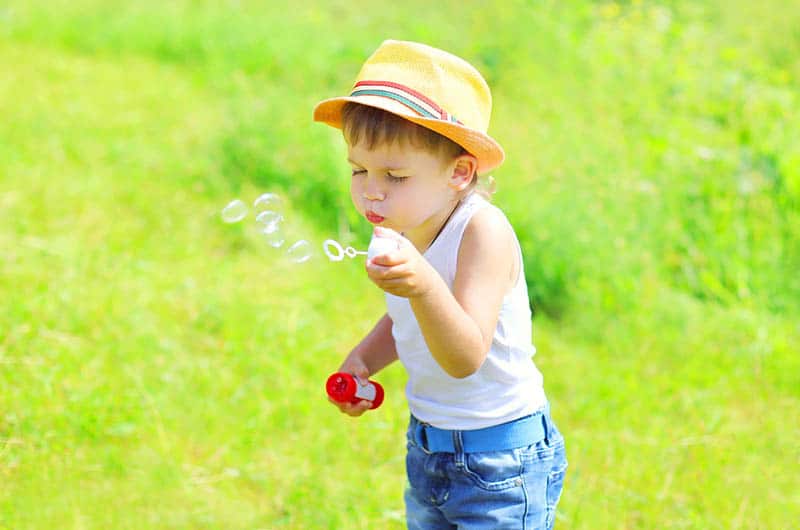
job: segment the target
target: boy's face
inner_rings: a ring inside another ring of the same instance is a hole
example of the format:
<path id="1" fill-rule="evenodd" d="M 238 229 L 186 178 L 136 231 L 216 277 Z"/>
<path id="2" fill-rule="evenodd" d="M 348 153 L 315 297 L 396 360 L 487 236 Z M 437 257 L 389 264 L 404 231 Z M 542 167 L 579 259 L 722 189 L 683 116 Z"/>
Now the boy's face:
<path id="1" fill-rule="evenodd" d="M 396 142 L 369 148 L 363 143 L 348 146 L 348 159 L 352 167 L 351 197 L 356 208 L 370 223 L 386 227 L 402 233 L 421 251 L 425 249 L 451 213 L 462 187 L 458 178 L 458 159 L 450 161 L 443 160 L 442 156 L 414 146 Z"/>

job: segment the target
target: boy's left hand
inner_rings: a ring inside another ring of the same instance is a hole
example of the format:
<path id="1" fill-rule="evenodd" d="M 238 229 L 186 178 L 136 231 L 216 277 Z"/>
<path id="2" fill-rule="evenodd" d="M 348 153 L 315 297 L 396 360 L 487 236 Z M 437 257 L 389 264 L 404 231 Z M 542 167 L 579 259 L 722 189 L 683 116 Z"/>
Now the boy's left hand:
<path id="1" fill-rule="evenodd" d="M 438 274 L 419 252 L 410 241 L 391 229 L 376 227 L 374 232 L 378 236 L 395 240 L 398 244 L 398 249 L 367 260 L 366 269 L 369 278 L 381 289 L 396 296 L 411 298 L 423 295 L 429 291 L 434 284 Z"/>

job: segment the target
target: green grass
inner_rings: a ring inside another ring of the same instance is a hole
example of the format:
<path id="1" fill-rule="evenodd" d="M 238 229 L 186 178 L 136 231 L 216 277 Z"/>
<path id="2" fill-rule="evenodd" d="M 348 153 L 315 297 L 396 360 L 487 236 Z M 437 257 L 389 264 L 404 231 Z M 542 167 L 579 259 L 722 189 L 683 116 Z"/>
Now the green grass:
<path id="1" fill-rule="evenodd" d="M 800 9 L 777 2 L 500 2 L 488 13 L 479 2 L 413 2 L 363 8 L 341 1 L 267 7 L 262 2 L 82 2 L 12 1 L 0 9 L 0 329 L 0 529 L 177 528 L 403 528 L 404 428 L 403 371 L 395 365 L 378 377 L 387 389 L 387 404 L 357 421 L 342 416 L 324 400 L 323 381 L 382 311 L 382 299 L 356 262 L 328 263 L 318 249 L 327 237 L 365 247 L 367 229 L 348 204 L 344 149 L 336 132 L 309 120 L 314 102 L 346 90 L 361 62 L 384 37 L 417 39 L 449 49 L 476 63 L 494 87 L 493 133 L 508 151 L 508 162 L 494 174 L 499 186 L 495 201 L 508 212 L 521 237 L 534 307 L 537 357 L 557 421 L 567 438 L 570 467 L 556 527 L 578 529 L 614 528 L 791 529 L 800 518 L 800 326 L 800 136 Z M 286 198 L 289 239 L 307 238 L 318 248 L 316 258 L 299 267 L 261 241 L 251 224 L 222 224 L 218 212 L 234 196 L 250 201 L 266 190 Z"/>

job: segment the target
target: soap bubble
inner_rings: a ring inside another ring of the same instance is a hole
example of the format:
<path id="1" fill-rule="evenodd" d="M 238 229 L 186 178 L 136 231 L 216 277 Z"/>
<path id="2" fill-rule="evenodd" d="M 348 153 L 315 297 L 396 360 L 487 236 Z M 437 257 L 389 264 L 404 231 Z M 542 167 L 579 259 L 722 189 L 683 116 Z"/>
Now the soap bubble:
<path id="1" fill-rule="evenodd" d="M 248 209 L 245 203 L 239 199 L 235 199 L 222 209 L 221 214 L 222 219 L 227 223 L 235 223 L 240 221 L 247 215 Z"/>
<path id="2" fill-rule="evenodd" d="M 261 233 L 267 243 L 274 248 L 278 248 L 282 246 L 285 240 L 281 229 L 281 225 L 283 221 L 283 216 L 276 212 L 270 210 L 266 210 L 256 215 L 256 221 L 262 226 Z"/>
<path id="3" fill-rule="evenodd" d="M 281 230 L 277 229 L 274 230 L 269 227 L 265 227 L 261 232 L 265 242 L 274 248 L 279 248 L 284 244 L 285 240 L 284 236 Z"/>
<path id="4" fill-rule="evenodd" d="M 311 244 L 305 240 L 300 240 L 291 245 L 287 250 L 287 255 L 292 262 L 297 263 L 303 263 L 307 261 L 311 258 L 312 250 Z"/>
<path id="5" fill-rule="evenodd" d="M 263 233 L 269 233 L 278 231 L 280 229 L 280 225 L 283 220 L 283 216 L 276 212 L 269 210 L 265 210 L 257 215 L 256 220 L 259 224 L 263 225 Z"/>
<path id="6" fill-rule="evenodd" d="M 282 198 L 276 194 L 267 192 L 261 195 L 255 200 L 253 205 L 256 212 L 269 211 L 277 211 L 282 209 Z"/>
<path id="7" fill-rule="evenodd" d="M 267 192 L 260 195 L 253 203 L 253 209 L 258 230 L 261 237 L 268 245 L 274 248 L 281 248 L 286 242 L 286 235 L 284 229 L 284 217 L 282 213 L 284 202 L 280 196 L 274 193 Z M 312 258 L 314 253 L 310 242 L 301 238 L 293 243 L 286 251 L 286 256 L 292 263 L 299 264 L 307 262 Z M 222 219 L 227 223 L 239 222 L 247 216 L 249 208 L 241 199 L 234 199 L 221 211 Z M 343 248 L 335 242 L 337 246 L 342 259 L 345 256 L 352 258 L 359 254 L 365 254 L 365 252 L 359 252 L 351 247 Z M 332 257 L 326 248 L 326 252 Z"/>

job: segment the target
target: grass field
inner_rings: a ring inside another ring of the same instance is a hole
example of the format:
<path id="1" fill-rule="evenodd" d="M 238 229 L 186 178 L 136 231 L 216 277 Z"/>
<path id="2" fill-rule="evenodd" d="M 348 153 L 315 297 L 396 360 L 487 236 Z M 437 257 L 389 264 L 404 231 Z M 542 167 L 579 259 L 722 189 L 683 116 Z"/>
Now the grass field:
<path id="1" fill-rule="evenodd" d="M 369 229 L 349 206 L 343 146 L 336 131 L 310 121 L 314 102 L 346 91 L 362 61 L 385 37 L 418 40 L 451 50 L 475 63 L 494 88 L 493 134 L 505 147 L 509 160 L 494 174 L 499 186 L 494 201 L 508 213 L 522 240 L 533 307 L 537 358 L 558 424 L 567 439 L 570 466 L 557 520 L 559 529 L 792 529 L 800 522 L 800 124 L 800 6 L 782 2 L 611 2 L 545 1 L 372 3 L 331 2 L 77 1 L 9 0 L 0 9 L 0 529 L 403 529 L 405 375 L 396 365 L 377 376 L 387 389 L 386 405 L 357 420 L 343 417 L 324 400 L 323 380 L 383 312 L 383 301 L 356 260 L 331 264 L 320 251 L 326 237 L 365 248 Z M 261 240 L 252 223 L 222 224 L 219 210 L 234 197 L 250 202 L 266 190 L 284 197 L 287 240 L 308 239 L 317 253 L 299 266 Z"/>

